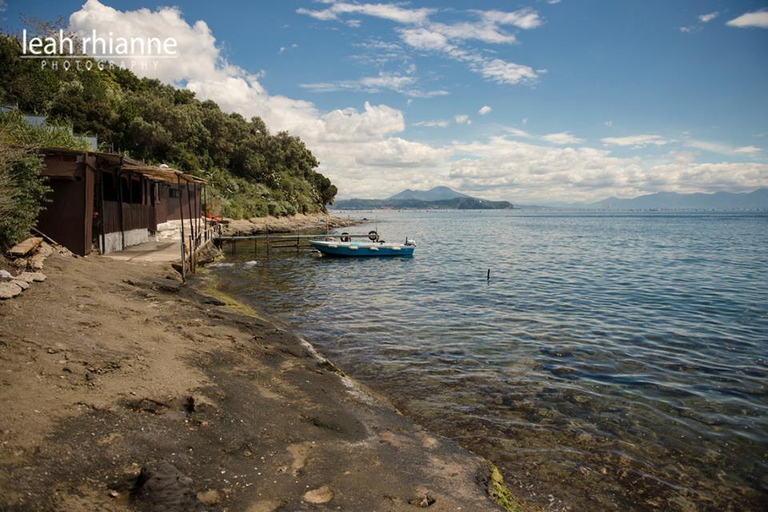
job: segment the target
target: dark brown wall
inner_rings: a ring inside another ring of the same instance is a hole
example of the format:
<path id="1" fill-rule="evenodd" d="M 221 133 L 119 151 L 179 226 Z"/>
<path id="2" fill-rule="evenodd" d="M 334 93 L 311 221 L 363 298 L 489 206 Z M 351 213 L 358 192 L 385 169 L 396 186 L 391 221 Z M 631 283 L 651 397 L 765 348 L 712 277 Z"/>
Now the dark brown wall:
<path id="1" fill-rule="evenodd" d="M 201 203 L 201 186 L 197 184 L 197 191 L 193 194 L 195 186 L 182 183 L 180 188 L 183 207 L 183 219 L 190 219 L 190 199 L 192 199 L 192 216 L 203 215 Z M 179 186 L 175 184 L 171 184 L 169 190 L 169 196 L 167 200 L 167 220 L 180 220 L 182 217 L 180 205 L 179 201 L 179 197 L 170 197 L 170 190 L 179 190 Z M 189 186 L 189 193 L 186 191 Z"/>
<path id="2" fill-rule="evenodd" d="M 167 222 L 168 218 L 168 185 L 165 183 L 158 183 L 156 186 L 156 193 L 155 216 L 157 224 Z"/>
<path id="3" fill-rule="evenodd" d="M 57 242 L 64 245 L 73 252 L 79 255 L 87 255 L 91 250 L 90 227 L 86 232 L 85 225 L 91 221 L 90 217 L 86 218 L 86 195 L 85 191 L 86 181 L 85 174 L 82 170 L 78 170 L 72 179 L 50 179 L 49 186 L 54 190 L 46 196 L 53 201 L 45 204 L 45 209 L 39 216 L 37 225 L 38 229 Z"/>

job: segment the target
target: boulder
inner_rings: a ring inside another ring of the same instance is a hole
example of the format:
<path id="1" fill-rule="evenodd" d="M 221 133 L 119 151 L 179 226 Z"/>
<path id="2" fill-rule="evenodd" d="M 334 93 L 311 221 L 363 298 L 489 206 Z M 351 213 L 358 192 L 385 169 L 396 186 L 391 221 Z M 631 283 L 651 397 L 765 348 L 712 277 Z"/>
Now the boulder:
<path id="1" fill-rule="evenodd" d="M 28 260 L 27 264 L 29 268 L 33 270 L 38 271 L 43 269 L 46 256 L 40 253 L 36 253 L 31 257 Z"/>
<path id="2" fill-rule="evenodd" d="M 4 300 L 13 298 L 20 294 L 23 290 L 20 286 L 13 282 L 0 282 L 0 299 Z"/>
<path id="3" fill-rule="evenodd" d="M 16 284 L 18 286 L 23 290 L 21 291 L 28 289 L 30 285 L 28 282 L 20 279 L 15 279 L 11 281 L 12 284 Z"/>
<path id="4" fill-rule="evenodd" d="M 24 272 L 18 276 L 17 275 L 17 279 L 25 281 L 29 283 L 34 282 L 41 282 L 45 280 L 47 276 L 41 272 Z"/>
<path id="5" fill-rule="evenodd" d="M 11 273 L 6 270 L 2 269 L 0 269 L 0 281 L 9 281 L 14 279 L 14 277 Z"/>
<path id="6" fill-rule="evenodd" d="M 43 242 L 40 246 L 37 251 L 37 254 L 41 254 L 46 258 L 50 256 L 54 252 L 54 248 L 49 244 L 45 242 Z"/>

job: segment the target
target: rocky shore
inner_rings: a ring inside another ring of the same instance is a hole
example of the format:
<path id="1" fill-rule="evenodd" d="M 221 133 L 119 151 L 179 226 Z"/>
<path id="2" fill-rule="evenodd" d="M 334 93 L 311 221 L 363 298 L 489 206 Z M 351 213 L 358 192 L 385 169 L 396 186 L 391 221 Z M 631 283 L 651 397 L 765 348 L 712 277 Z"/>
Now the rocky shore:
<path id="1" fill-rule="evenodd" d="M 379 511 L 413 510 L 468 511 L 501 510 L 488 493 L 506 498 L 497 474 L 487 462 L 428 432 L 395 411 L 385 400 L 356 383 L 286 327 L 214 291 L 214 286 L 204 272 L 183 286 L 170 265 L 127 263 L 96 256 L 76 258 L 55 253 L 46 260 L 46 279 L 14 299 L 0 303 L 0 509 L 10 511 L 53 511 L 132 510 L 171 511 L 219 510 L 256 512 L 314 510 Z"/>
<path id="2" fill-rule="evenodd" d="M 247 235 L 269 233 L 285 233 L 301 231 L 311 231 L 323 234 L 327 229 L 333 229 L 361 224 L 363 222 L 355 218 L 336 216 L 323 213 L 321 214 L 301 214 L 285 217 L 266 217 L 236 220 L 232 219 L 225 219 L 222 228 L 222 234 L 227 235 Z"/>

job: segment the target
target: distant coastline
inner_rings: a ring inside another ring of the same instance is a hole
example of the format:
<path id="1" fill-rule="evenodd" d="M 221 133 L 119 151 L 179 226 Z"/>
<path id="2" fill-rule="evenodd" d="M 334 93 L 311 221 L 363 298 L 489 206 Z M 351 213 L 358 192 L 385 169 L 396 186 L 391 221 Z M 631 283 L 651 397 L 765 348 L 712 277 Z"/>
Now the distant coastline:
<path id="1" fill-rule="evenodd" d="M 386 199 L 362 199 L 358 198 L 337 200 L 332 207 L 338 210 L 412 209 L 454 209 L 461 210 L 504 209 L 578 211 L 613 211 L 757 211 L 768 210 L 768 188 L 761 188 L 751 192 L 741 193 L 719 192 L 710 194 L 700 193 L 685 194 L 670 192 L 661 192 L 630 198 L 611 197 L 595 202 L 548 202 L 536 205 L 531 204 L 505 201 L 492 201 L 473 197 L 453 190 L 447 187 L 436 187 L 427 191 L 405 190 Z"/>

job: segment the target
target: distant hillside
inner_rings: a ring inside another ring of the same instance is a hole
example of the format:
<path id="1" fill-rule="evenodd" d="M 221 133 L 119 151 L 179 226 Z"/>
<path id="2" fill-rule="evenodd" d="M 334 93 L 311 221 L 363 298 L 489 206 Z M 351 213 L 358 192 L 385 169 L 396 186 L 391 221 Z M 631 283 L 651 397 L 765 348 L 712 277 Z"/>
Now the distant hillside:
<path id="1" fill-rule="evenodd" d="M 712 194 L 697 193 L 693 194 L 682 194 L 670 192 L 661 192 L 653 194 L 645 195 L 630 199 L 621 199 L 613 197 L 587 205 L 580 205 L 591 208 L 604 209 L 609 207 L 613 209 L 709 209 L 722 210 L 745 209 L 768 209 L 768 187 L 748 193 L 738 193 L 720 192 Z"/>
<path id="2" fill-rule="evenodd" d="M 512 204 L 506 201 L 490 201 L 466 196 L 451 199 L 436 201 L 429 201 L 414 199 L 396 200 L 388 199 L 382 200 L 360 199 L 338 200 L 332 205 L 336 209 L 453 209 L 466 210 L 489 209 L 509 209 L 514 208 Z"/>
<path id="3" fill-rule="evenodd" d="M 388 198 L 387 200 L 409 200 L 432 201 L 441 201 L 459 198 L 470 198 L 471 196 L 457 192 L 446 186 L 438 186 L 426 191 L 406 189 Z"/>
<path id="4" fill-rule="evenodd" d="M 463 209 L 509 209 L 513 208 L 512 204 L 506 201 L 490 201 L 469 196 L 455 191 L 446 186 L 438 186 L 426 191 L 407 189 L 386 199 L 381 200 L 365 199 L 359 199 L 337 200 L 333 206 L 338 209 Z"/>

